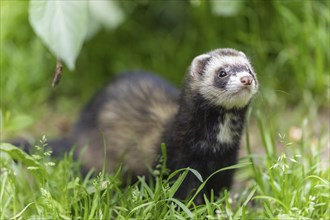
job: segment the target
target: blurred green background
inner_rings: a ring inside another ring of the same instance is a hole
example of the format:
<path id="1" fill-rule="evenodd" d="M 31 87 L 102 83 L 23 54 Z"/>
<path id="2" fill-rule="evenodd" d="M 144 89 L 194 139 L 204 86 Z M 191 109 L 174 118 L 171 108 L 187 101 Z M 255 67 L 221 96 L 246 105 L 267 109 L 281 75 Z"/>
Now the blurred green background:
<path id="1" fill-rule="evenodd" d="M 1 116 L 2 138 L 8 138 L 23 132 L 41 135 L 49 133 L 61 134 L 75 119 L 80 109 L 95 92 L 106 84 L 115 75 L 128 70 L 147 70 L 161 75 L 179 87 L 189 64 L 195 56 L 216 48 L 229 47 L 244 51 L 250 58 L 258 75 L 260 83 L 260 91 L 255 100 L 254 107 L 279 124 L 285 121 L 277 121 L 285 114 L 297 113 L 293 120 L 302 120 L 302 115 L 311 113 L 315 116 L 329 112 L 329 41 L 330 1 L 264 1 L 260 0 L 244 1 L 165 1 L 144 0 L 140 1 L 120 1 L 119 5 L 125 15 L 125 21 L 112 31 L 102 30 L 85 42 L 76 64 L 76 70 L 72 72 L 64 68 L 62 80 L 59 86 L 54 90 L 51 86 L 56 60 L 33 31 L 28 21 L 28 1 L 1 1 Z"/>

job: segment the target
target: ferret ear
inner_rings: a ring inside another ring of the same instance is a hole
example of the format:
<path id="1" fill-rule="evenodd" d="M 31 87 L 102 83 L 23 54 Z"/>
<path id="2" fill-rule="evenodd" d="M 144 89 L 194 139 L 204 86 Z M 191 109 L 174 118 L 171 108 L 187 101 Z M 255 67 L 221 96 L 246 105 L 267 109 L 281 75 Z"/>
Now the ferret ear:
<path id="1" fill-rule="evenodd" d="M 190 71 L 190 75 L 194 77 L 198 77 L 203 76 L 204 72 L 204 69 L 206 64 L 211 57 L 209 54 L 203 54 L 194 58 L 191 64 Z"/>
<path id="2" fill-rule="evenodd" d="M 239 51 L 239 52 L 242 56 L 246 57 L 246 56 L 243 52 Z"/>

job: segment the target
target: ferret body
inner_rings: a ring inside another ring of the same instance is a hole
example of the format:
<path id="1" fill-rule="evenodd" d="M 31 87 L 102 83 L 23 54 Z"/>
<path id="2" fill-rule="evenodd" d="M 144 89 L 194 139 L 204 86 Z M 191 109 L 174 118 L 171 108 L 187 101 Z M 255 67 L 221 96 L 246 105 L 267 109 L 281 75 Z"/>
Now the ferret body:
<path id="1" fill-rule="evenodd" d="M 236 163 L 246 112 L 251 99 L 258 89 L 258 83 L 252 67 L 246 56 L 241 52 L 231 49 L 218 49 L 196 57 L 193 61 L 187 73 L 181 95 L 178 90 L 159 77 L 145 73 L 126 74 L 119 77 L 93 98 L 82 112 L 74 131 L 73 138 L 73 143 L 77 144 L 78 152 L 88 145 L 82 156 L 82 160 L 85 167 L 101 170 L 105 161 L 108 172 L 113 172 L 118 164 L 134 175 L 143 175 L 148 173 L 148 166 L 152 168 L 160 153 L 160 143 L 165 143 L 167 150 L 167 166 L 172 171 L 182 168 L 189 167 L 197 170 L 204 179 L 219 169 L 232 165 Z M 212 189 L 217 193 L 224 188 L 230 188 L 234 171 L 228 170 L 217 174 L 211 178 L 196 201 L 201 202 L 203 193 L 209 195 Z M 199 186 L 201 182 L 190 172 L 177 192 L 176 196 L 183 199 Z"/>
<path id="2" fill-rule="evenodd" d="M 104 164 L 104 162 L 108 171 L 113 172 L 119 164 L 122 166 L 124 172 L 129 172 L 132 176 L 143 175 L 147 174 L 148 167 L 151 168 L 157 157 L 158 151 L 160 147 L 162 135 L 168 122 L 178 110 L 179 91 L 164 80 L 152 74 L 143 72 L 133 72 L 124 74 L 120 76 L 97 94 L 92 99 L 83 110 L 74 129 L 73 136 L 74 143 L 77 144 L 78 153 L 84 151 L 82 155 L 83 166 L 87 169 L 94 168 L 101 171 Z"/>

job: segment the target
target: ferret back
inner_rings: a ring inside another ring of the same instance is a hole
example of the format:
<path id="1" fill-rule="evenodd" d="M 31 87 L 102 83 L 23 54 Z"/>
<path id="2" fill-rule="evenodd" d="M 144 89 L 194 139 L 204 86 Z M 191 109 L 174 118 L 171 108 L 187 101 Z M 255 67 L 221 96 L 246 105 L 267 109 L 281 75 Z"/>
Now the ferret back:
<path id="1" fill-rule="evenodd" d="M 97 94 L 90 102 L 83 111 L 75 129 L 75 136 L 78 144 L 78 148 L 88 145 L 83 156 L 84 163 L 89 167 L 94 167 L 97 169 L 102 169 L 104 156 L 104 152 L 106 152 L 108 170 L 113 171 L 119 163 L 123 163 L 125 169 L 136 175 L 144 174 L 147 166 L 151 166 L 156 157 L 157 151 L 160 145 L 159 140 L 168 121 L 173 117 L 177 110 L 179 92 L 164 80 L 154 75 L 146 73 L 136 72 L 125 74 L 112 81 L 108 86 Z"/>

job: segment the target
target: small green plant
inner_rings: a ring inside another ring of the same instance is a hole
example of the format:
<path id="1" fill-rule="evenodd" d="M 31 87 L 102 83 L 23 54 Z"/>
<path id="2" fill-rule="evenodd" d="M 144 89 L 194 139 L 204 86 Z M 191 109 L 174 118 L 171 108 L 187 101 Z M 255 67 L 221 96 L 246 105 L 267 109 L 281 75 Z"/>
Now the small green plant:
<path id="1" fill-rule="evenodd" d="M 329 181 L 330 171 L 329 167 L 321 169 L 320 165 L 321 161 L 320 157 L 321 153 L 325 148 L 325 139 L 330 138 L 327 136 L 320 138 L 319 143 L 315 147 L 315 138 L 311 137 L 302 137 L 299 143 L 295 143 L 289 142 L 284 134 L 279 134 L 279 140 L 278 147 L 285 150 L 277 157 L 276 149 L 276 145 L 269 132 L 265 127 L 265 121 L 259 113 L 258 117 L 259 125 L 263 140 L 266 154 L 262 164 L 255 163 L 252 151 L 248 142 L 249 156 L 252 165 L 253 175 L 257 185 L 257 190 L 256 194 L 253 198 L 263 209 L 263 213 L 266 218 L 274 219 L 326 219 L 329 217 L 330 193 L 330 185 Z M 310 155 L 313 148 L 315 148 L 314 157 Z"/>
<path id="2" fill-rule="evenodd" d="M 33 159 L 41 164 L 41 165 L 45 170 L 45 168 L 55 166 L 55 163 L 50 161 L 50 163 L 48 160 L 50 157 L 52 153 L 52 151 L 47 149 L 48 143 L 47 144 L 47 139 L 44 135 L 40 141 L 40 147 L 39 145 L 35 145 L 35 150 L 36 148 L 35 154 L 32 154 Z M 29 166 L 26 168 L 29 170 L 35 170 L 40 168 L 41 167 Z"/>

